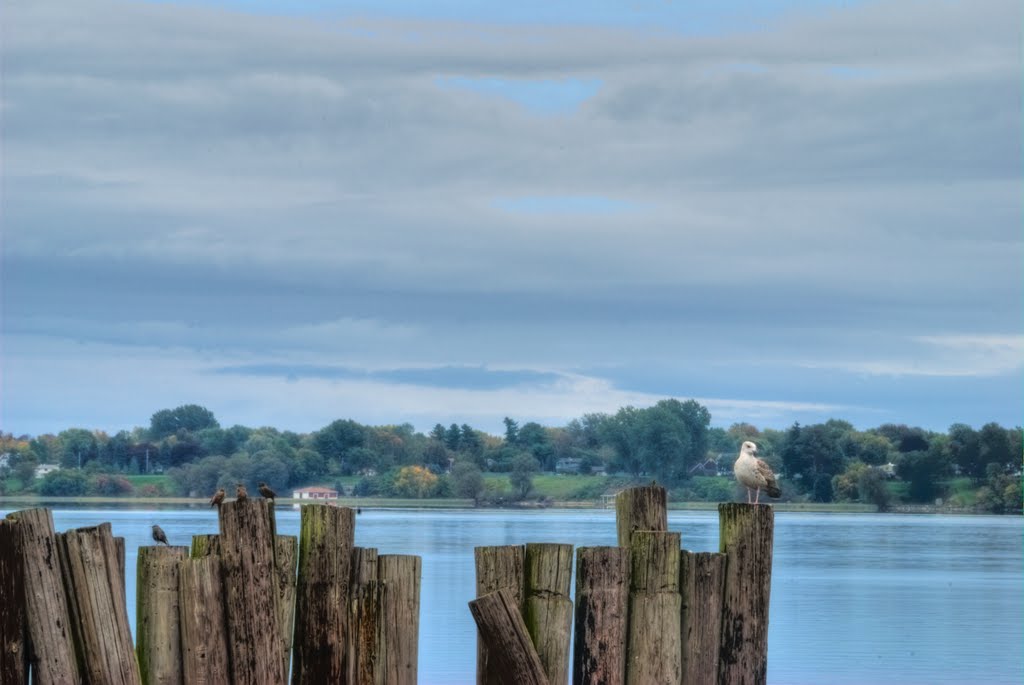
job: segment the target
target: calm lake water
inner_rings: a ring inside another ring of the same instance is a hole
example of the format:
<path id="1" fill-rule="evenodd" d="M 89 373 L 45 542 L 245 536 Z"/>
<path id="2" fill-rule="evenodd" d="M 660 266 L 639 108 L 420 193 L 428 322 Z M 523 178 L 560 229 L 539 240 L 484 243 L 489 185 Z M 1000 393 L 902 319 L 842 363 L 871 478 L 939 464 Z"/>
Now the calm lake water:
<path id="1" fill-rule="evenodd" d="M 865 684 L 919 685 L 1024 682 L 1024 520 L 1020 517 L 777 513 L 770 620 L 768 682 L 782 685 Z M 475 675 L 475 626 L 466 605 L 474 593 L 474 546 L 564 541 L 579 546 L 616 544 L 613 510 L 502 511 L 364 509 L 357 519 L 356 544 L 389 553 L 422 555 L 421 617 L 420 655 L 419 682 L 431 685 L 473 683 Z M 173 544 L 187 545 L 192 534 L 217 532 L 216 513 L 198 509 L 129 510 L 119 509 L 67 509 L 53 511 L 58 531 L 110 521 L 115 534 L 126 537 L 129 610 L 134 631 L 135 549 L 150 542 L 150 524 L 160 523 Z M 685 549 L 717 552 L 717 512 L 672 512 L 669 517 L 670 529 L 681 532 Z M 298 534 L 299 512 L 283 507 L 277 511 L 279 534 Z"/>

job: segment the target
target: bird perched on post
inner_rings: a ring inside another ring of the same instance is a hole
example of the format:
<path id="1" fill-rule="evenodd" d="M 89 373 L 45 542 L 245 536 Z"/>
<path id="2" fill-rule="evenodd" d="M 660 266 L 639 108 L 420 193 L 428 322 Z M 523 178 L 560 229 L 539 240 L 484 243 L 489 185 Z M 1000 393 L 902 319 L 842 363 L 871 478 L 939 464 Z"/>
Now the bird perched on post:
<path id="1" fill-rule="evenodd" d="M 755 443 L 746 440 L 742 445 L 739 456 L 734 465 L 734 473 L 738 482 L 746 487 L 748 503 L 759 504 L 759 490 L 764 489 L 770 497 L 777 498 L 781 496 L 781 491 L 778 486 L 773 472 L 766 462 L 756 457 L 757 447 Z M 754 501 L 751 503 L 750 489 L 756 490 Z"/>
<path id="2" fill-rule="evenodd" d="M 269 488 L 265 482 L 259 482 L 258 489 L 261 495 L 272 502 L 276 499 L 276 495 L 274 491 L 270 488 Z"/>
<path id="3" fill-rule="evenodd" d="M 242 501 L 246 500 L 248 496 L 247 491 L 243 483 L 238 483 L 236 486 L 236 501 Z"/>
<path id="4" fill-rule="evenodd" d="M 159 525 L 154 524 L 152 527 L 152 536 L 155 541 L 169 546 L 169 543 L 165 533 Z"/>
<path id="5" fill-rule="evenodd" d="M 219 506 L 224 500 L 226 496 L 226 492 L 224 488 L 219 488 L 213 496 L 210 501 L 210 507 Z"/>

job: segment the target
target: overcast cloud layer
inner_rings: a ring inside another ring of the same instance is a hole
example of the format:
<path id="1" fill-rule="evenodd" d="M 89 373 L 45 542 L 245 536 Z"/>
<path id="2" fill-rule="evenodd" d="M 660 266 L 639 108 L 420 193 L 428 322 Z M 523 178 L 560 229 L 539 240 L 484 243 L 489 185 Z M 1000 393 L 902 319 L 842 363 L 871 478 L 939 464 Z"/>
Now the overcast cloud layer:
<path id="1" fill-rule="evenodd" d="M 367 423 L 464 423 L 498 433 L 503 415 L 557 425 L 588 412 L 691 396 L 708 405 L 717 426 L 743 420 L 773 428 L 838 416 L 865 428 L 894 420 L 942 430 L 953 422 L 1018 424 L 1023 413 L 1021 7 L 1015 0 L 791 4 L 779 15 L 732 23 L 650 6 L 643 18 L 580 6 L 537 21 L 467 8 L 464 17 L 404 11 L 400 2 L 322 14 L 296 4 L 294 16 L 179 3 L 12 0 L 2 9 L 2 429 L 19 434 L 60 430 L 73 425 L 111 430 L 146 424 L 155 410 L 193 402 L 209 407 L 222 422 L 310 431 L 343 416 Z"/>

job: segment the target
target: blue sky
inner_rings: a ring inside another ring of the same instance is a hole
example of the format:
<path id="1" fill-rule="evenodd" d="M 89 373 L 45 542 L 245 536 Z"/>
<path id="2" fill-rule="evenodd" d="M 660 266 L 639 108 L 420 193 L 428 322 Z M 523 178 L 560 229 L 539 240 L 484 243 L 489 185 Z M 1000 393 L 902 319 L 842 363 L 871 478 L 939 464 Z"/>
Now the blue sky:
<path id="1" fill-rule="evenodd" d="M 1023 375 L 1021 7 L 1012 1 L 415 3 L 86 1 L 73 3 L 42 1 L 5 4 L 2 23 L 2 297 L 0 430 L 33 434 L 78 426 L 112 431 L 145 424 L 157 409 L 199 402 L 223 422 L 310 431 L 341 417 L 368 423 L 466 423 L 498 433 L 504 416 L 558 426 L 585 413 L 652 404 L 663 397 L 695 398 L 709 406 L 715 426 L 744 421 L 772 428 L 842 417 L 863 428 L 896 421 L 942 431 L 953 422 L 1021 424 Z"/>

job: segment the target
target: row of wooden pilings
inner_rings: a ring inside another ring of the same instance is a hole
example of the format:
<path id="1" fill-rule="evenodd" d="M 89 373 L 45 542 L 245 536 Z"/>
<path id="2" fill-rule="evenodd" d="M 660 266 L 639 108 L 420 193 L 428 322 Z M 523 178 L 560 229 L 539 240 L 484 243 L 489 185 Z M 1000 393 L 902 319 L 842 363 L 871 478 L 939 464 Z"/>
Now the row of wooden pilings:
<path id="1" fill-rule="evenodd" d="M 354 547 L 355 516 L 352 509 L 322 505 L 302 506 L 300 536 L 277 536 L 274 509 L 263 499 L 224 502 L 219 508 L 219 535 L 195 535 L 189 547 L 155 546 L 139 548 L 137 561 L 136 642 L 132 645 L 126 606 L 124 539 L 112 537 L 110 523 L 55 534 L 50 510 L 35 509 L 11 513 L 0 525 L 0 685 L 64 685 L 155 685 L 285 684 L 316 685 L 327 683 L 416 684 L 421 560 L 417 556 L 379 554 L 376 549 Z"/>
<path id="2" fill-rule="evenodd" d="M 524 545 L 476 548 L 477 598 L 469 606 L 479 629 L 477 682 L 482 685 L 545 685 L 568 682 L 570 660 L 570 638 L 573 634 L 571 682 L 576 685 L 764 685 L 767 672 L 767 639 L 774 519 L 771 506 L 729 503 L 719 505 L 720 552 L 696 553 L 681 549 L 681 533 L 668 531 L 665 489 L 657 486 L 627 489 L 616 497 L 618 547 L 582 547 L 576 550 L 575 606 L 570 597 L 573 545 L 533 543 Z"/>
<path id="3" fill-rule="evenodd" d="M 34 509 L 13 513 L 0 522 L 0 685 L 50 684 L 274 684 L 320 684 L 403 685 L 417 682 L 421 558 L 354 547 L 355 518 L 352 509 L 319 505 L 302 506 L 300 537 L 277 535 L 273 508 L 261 499 L 222 503 L 219 509 L 220 535 L 193 535 L 191 547 L 141 547 L 137 559 L 136 643 L 132 645 L 126 610 L 124 539 L 113 537 L 109 523 L 55 534 L 50 510 Z M 477 598 L 469 603 L 478 627 L 477 683 L 517 685 L 567 683 L 580 685 L 765 684 L 767 667 L 767 637 L 774 517 L 769 505 L 720 504 L 720 553 L 696 553 L 681 549 L 681 533 L 668 531 L 665 489 L 653 486 L 626 490 L 617 496 L 618 547 L 578 547 L 575 568 L 575 604 L 571 597 L 573 545 L 547 543 L 475 548 Z"/>

